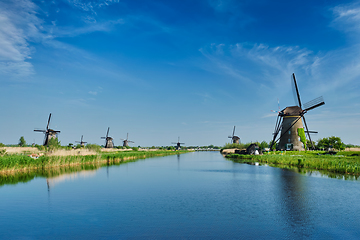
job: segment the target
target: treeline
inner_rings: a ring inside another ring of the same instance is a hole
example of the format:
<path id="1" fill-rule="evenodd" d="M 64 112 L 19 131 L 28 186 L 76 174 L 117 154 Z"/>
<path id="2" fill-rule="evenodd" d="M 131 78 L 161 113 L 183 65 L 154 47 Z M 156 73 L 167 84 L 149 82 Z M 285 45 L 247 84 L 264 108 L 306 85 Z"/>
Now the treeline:
<path id="1" fill-rule="evenodd" d="M 360 148 L 360 145 L 348 144 L 343 143 L 340 137 L 331 136 L 331 137 L 322 138 L 316 141 L 312 141 L 313 145 L 313 147 L 311 143 L 308 139 L 305 146 L 309 149 L 325 150 L 332 149 L 341 150 L 345 150 L 345 148 Z M 222 149 L 230 149 L 232 148 L 245 149 L 252 144 L 256 144 L 263 150 L 270 147 L 272 142 L 272 141 L 268 142 L 264 141 L 260 142 L 256 142 L 244 143 L 236 144 L 238 143 L 228 143 L 223 146 Z M 275 143 L 272 148 L 276 150 L 277 143 Z"/>

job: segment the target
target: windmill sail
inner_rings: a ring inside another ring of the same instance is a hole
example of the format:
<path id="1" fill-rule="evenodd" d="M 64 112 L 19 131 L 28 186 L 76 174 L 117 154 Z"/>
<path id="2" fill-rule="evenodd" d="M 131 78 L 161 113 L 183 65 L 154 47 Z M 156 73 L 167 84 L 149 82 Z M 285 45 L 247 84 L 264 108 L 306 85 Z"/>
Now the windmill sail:
<path id="1" fill-rule="evenodd" d="M 311 143 L 311 147 L 313 147 L 313 143 L 311 138 L 310 133 L 318 133 L 313 131 L 309 131 L 307 123 L 304 116 L 307 111 L 314 109 L 325 104 L 323 97 L 319 97 L 312 100 L 308 102 L 303 105 L 301 101 L 300 94 L 297 82 L 294 73 L 291 76 L 291 82 L 293 86 L 292 88 L 294 95 L 296 106 L 291 106 L 287 107 L 281 111 L 279 111 L 278 117 L 276 121 L 275 129 L 273 135 L 273 139 L 270 148 L 278 141 L 280 141 L 277 149 L 295 149 L 293 150 L 301 149 L 301 143 L 299 139 L 298 130 L 300 128 L 304 128 L 307 135 Z M 278 136 L 281 131 L 280 138 Z"/>

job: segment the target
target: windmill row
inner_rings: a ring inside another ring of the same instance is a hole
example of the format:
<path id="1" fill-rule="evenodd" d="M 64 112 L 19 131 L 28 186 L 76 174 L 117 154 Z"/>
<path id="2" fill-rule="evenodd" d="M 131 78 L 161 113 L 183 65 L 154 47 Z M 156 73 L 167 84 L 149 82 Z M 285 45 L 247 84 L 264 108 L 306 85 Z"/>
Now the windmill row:
<path id="1" fill-rule="evenodd" d="M 289 106 L 280 111 L 279 102 L 278 100 L 278 106 L 279 110 L 274 112 L 278 113 L 272 140 L 270 147 L 271 150 L 276 143 L 276 150 L 304 150 L 306 145 L 306 133 L 313 149 L 314 146 L 310 134 L 318 132 L 313 131 L 309 131 L 304 115 L 309 111 L 319 107 L 325 104 L 322 96 L 314 99 L 304 104 L 302 104 L 299 91 L 294 73 L 293 72 L 291 80 L 293 87 L 296 106 Z M 50 113 L 47 125 L 45 130 L 34 129 L 37 132 L 41 132 L 45 134 L 43 145 L 48 145 L 51 138 L 56 138 L 60 131 L 49 129 L 51 117 L 51 113 Z M 109 136 L 109 132 L 110 128 L 108 126 L 107 132 L 105 137 L 101 137 L 101 139 L 105 139 L 105 148 L 114 148 L 113 138 Z M 239 143 L 241 138 L 235 135 L 235 125 L 231 136 L 227 136 L 232 139 L 232 143 Z M 135 143 L 129 140 L 129 137 L 128 133 L 126 139 L 122 139 L 124 148 L 125 147 L 129 146 L 129 143 Z M 176 149 L 180 149 L 182 144 L 179 137 L 177 142 L 172 142 L 172 144 L 176 144 Z M 83 141 L 83 135 L 80 141 L 75 141 L 81 144 L 80 145 L 84 146 L 86 142 Z"/>
<path id="2" fill-rule="evenodd" d="M 48 145 L 50 140 L 53 139 L 57 138 L 60 131 L 49 128 L 50 126 L 51 117 L 51 113 L 50 112 L 47 125 L 45 129 L 44 130 L 38 129 L 33 130 L 36 132 L 41 132 L 45 134 L 43 145 L 46 146 Z M 114 148 L 113 138 L 109 136 L 109 133 L 110 127 L 108 127 L 107 132 L 105 137 L 101 137 L 101 139 L 105 139 L 105 148 Z M 130 143 L 134 143 L 134 141 L 129 140 L 129 135 L 127 132 L 127 136 L 125 140 L 120 138 L 123 142 L 123 147 L 128 147 Z M 176 144 L 176 148 L 177 150 L 181 149 L 181 144 L 186 144 L 184 143 L 180 143 L 180 136 L 177 143 L 173 142 L 172 143 L 172 144 Z M 82 146 L 85 146 L 85 143 L 88 143 L 83 141 L 83 134 L 80 141 L 74 141 Z"/>
<path id="3" fill-rule="evenodd" d="M 278 113 L 272 140 L 270 146 L 271 150 L 276 143 L 276 150 L 305 150 L 306 140 L 305 134 L 307 135 L 311 145 L 310 148 L 314 149 L 314 145 L 311 138 L 311 134 L 319 132 L 314 131 L 309 131 L 306 120 L 304 115 L 309 111 L 317 108 L 325 104 L 322 96 L 314 99 L 304 104 L 302 104 L 299 90 L 295 76 L 294 72 L 291 76 L 291 80 L 296 106 L 289 106 L 281 110 L 280 111 L 279 100 L 278 101 L 278 111 L 271 111 Z M 232 136 L 227 137 L 232 139 L 232 143 L 239 143 L 240 139 L 238 136 L 235 136 L 235 125 L 234 127 Z"/>
<path id="4" fill-rule="evenodd" d="M 43 145 L 46 146 L 48 145 L 50 140 L 53 139 L 57 138 L 60 131 L 58 130 L 54 130 L 50 128 L 49 129 L 51 118 L 51 114 L 50 112 L 47 125 L 45 129 L 44 130 L 38 129 L 33 130 L 36 132 L 41 132 L 45 134 Z M 109 131 L 110 129 L 109 126 L 105 137 L 101 137 L 101 139 L 105 139 L 105 148 L 113 148 L 114 146 L 113 142 L 113 138 L 109 136 Z M 131 141 L 128 139 L 129 135 L 127 132 L 127 138 L 125 139 L 120 139 L 123 140 L 123 146 L 125 147 L 129 146 L 129 143 L 133 143 L 135 142 Z M 74 141 L 82 146 L 85 146 L 85 142 L 86 144 L 88 142 L 83 141 L 83 134 L 80 141 Z"/>

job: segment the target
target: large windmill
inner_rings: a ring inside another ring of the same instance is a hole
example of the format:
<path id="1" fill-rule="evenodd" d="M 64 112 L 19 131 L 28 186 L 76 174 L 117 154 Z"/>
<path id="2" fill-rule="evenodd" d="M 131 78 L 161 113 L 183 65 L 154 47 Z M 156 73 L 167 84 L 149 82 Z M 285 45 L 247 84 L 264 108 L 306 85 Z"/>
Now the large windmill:
<path id="1" fill-rule="evenodd" d="M 178 137 L 178 142 L 172 142 L 172 144 L 176 144 L 176 150 L 180 150 L 181 148 L 181 144 L 186 144 L 184 143 L 180 143 L 180 137 Z"/>
<path id="2" fill-rule="evenodd" d="M 127 143 L 131 142 L 129 143 L 135 143 L 132 141 L 128 140 L 128 132 L 127 134 L 127 138 L 125 139 L 120 139 L 123 140 L 123 146 L 126 147 L 130 145 Z"/>
<path id="3" fill-rule="evenodd" d="M 303 124 L 304 123 L 306 129 L 305 134 L 306 132 L 311 143 L 311 148 L 313 145 L 311 138 L 310 133 L 318 133 L 313 131 L 309 131 L 304 115 L 310 110 L 314 109 L 320 106 L 325 104 L 323 97 L 319 97 L 302 105 L 298 88 L 294 72 L 292 75 L 292 82 L 294 90 L 295 95 L 295 99 L 297 106 L 290 106 L 278 112 L 273 139 L 271 143 L 270 150 L 276 142 L 279 141 L 277 148 L 279 150 L 304 150 L 299 134 L 301 132 L 297 129 L 304 129 Z M 280 131 L 280 136 L 278 136 Z"/>
<path id="4" fill-rule="evenodd" d="M 235 133 L 235 125 L 234 127 L 232 136 L 229 136 L 227 137 L 232 139 L 232 143 L 236 143 L 239 144 L 240 138 L 240 137 L 234 135 Z"/>
<path id="5" fill-rule="evenodd" d="M 53 138 L 57 138 L 58 133 L 60 133 L 60 131 L 57 131 L 49 128 L 50 124 L 51 117 L 51 113 L 50 112 L 48 122 L 45 130 L 41 130 L 37 129 L 33 130 L 36 132 L 41 132 L 45 134 L 45 135 L 43 143 L 44 146 L 48 145 L 49 140 Z"/>
<path id="6" fill-rule="evenodd" d="M 84 147 L 86 145 L 84 144 L 88 142 L 84 142 L 83 139 L 83 134 L 81 137 L 81 141 L 75 141 L 76 143 L 80 143 L 81 147 Z"/>
<path id="7" fill-rule="evenodd" d="M 113 142 L 113 138 L 109 137 L 109 126 L 107 132 L 106 137 L 101 137 L 101 139 L 105 139 L 106 140 L 105 144 L 105 148 L 113 148 L 114 146 Z"/>

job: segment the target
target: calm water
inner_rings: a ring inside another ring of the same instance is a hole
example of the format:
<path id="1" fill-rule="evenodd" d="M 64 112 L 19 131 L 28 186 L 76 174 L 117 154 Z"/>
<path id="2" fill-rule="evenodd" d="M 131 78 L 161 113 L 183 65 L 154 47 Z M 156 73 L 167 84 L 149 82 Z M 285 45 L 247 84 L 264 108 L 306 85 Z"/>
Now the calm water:
<path id="1" fill-rule="evenodd" d="M 226 238 L 237 239 L 261 238 L 280 239 L 334 239 L 360 239 L 360 181 L 349 181 L 320 177 L 310 177 L 287 170 L 265 166 L 258 166 L 236 163 L 226 160 L 217 152 L 198 152 L 143 160 L 94 170 L 67 174 L 48 179 L 39 177 L 28 182 L 11 185 L 7 184 L 0 187 L 0 239 L 28 239 L 73 238 L 96 239 L 102 238 L 151 239 L 165 239 L 169 238 L 186 239 L 222 239 Z"/>

